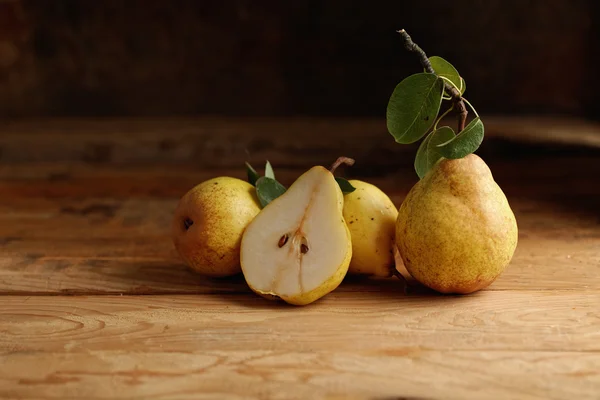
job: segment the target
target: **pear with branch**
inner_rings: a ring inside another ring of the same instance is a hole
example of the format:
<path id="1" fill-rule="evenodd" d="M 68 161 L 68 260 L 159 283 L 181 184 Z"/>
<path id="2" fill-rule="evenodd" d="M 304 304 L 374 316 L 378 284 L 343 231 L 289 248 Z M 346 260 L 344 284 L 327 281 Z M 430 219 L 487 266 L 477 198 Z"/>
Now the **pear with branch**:
<path id="1" fill-rule="evenodd" d="M 406 49 L 417 54 L 425 71 L 409 76 L 397 85 L 389 101 L 387 112 L 387 128 L 397 142 L 404 144 L 413 143 L 423 138 L 415 159 L 415 170 L 420 179 L 410 191 L 400 207 L 396 227 L 396 244 L 407 270 L 419 282 L 441 293 L 471 293 L 488 286 L 499 276 L 510 262 L 516 248 L 518 239 L 517 222 L 504 193 L 495 181 L 489 168 L 482 159 L 473 153 L 479 148 L 484 136 L 484 124 L 474 108 L 463 96 L 466 88 L 465 81 L 451 64 L 440 57 L 429 57 L 402 29 L 400 33 Z M 450 113 L 457 114 L 457 132 L 449 125 L 440 126 L 443 119 Z M 468 106 L 476 116 L 467 125 Z M 444 100 L 450 101 L 448 107 L 438 118 Z"/>

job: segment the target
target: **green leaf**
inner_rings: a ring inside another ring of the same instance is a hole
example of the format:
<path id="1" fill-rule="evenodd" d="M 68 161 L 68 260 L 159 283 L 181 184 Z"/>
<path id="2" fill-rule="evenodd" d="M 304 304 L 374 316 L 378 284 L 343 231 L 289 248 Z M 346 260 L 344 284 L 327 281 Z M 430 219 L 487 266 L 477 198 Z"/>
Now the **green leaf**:
<path id="1" fill-rule="evenodd" d="M 275 199 L 285 193 L 286 188 L 274 179 L 267 177 L 260 177 L 256 182 L 256 186 L 257 196 L 261 205 L 263 208 Z"/>
<path id="2" fill-rule="evenodd" d="M 458 72 L 453 65 L 444 59 L 440 57 L 436 56 L 431 56 L 429 60 L 435 72 L 438 76 L 442 76 L 450 80 L 457 88 L 461 88 L 461 78 Z"/>
<path id="3" fill-rule="evenodd" d="M 419 148 L 416 155 L 414 168 L 421 180 L 436 162 L 443 157 L 437 145 L 450 141 L 455 137 L 454 131 L 448 126 L 444 126 L 433 131 L 424 139 Z"/>
<path id="4" fill-rule="evenodd" d="M 454 138 L 438 145 L 437 146 L 443 157 L 451 159 L 455 159 L 462 158 L 472 153 L 478 149 L 483 140 L 484 134 L 484 126 L 480 118 L 476 117 Z"/>
<path id="5" fill-rule="evenodd" d="M 466 82 L 461 76 L 461 82 L 462 86 L 463 87 L 459 86 L 461 89 L 461 96 L 465 93 L 466 89 Z"/>
<path id="6" fill-rule="evenodd" d="M 424 136 L 433 124 L 440 108 L 444 86 L 443 81 L 434 74 L 426 73 L 419 73 L 407 77 L 397 85 L 388 103 L 386 117 L 388 130 L 398 143 L 407 144 L 415 142 Z"/>
<path id="7" fill-rule="evenodd" d="M 275 179 L 275 176 L 274 171 L 269 161 L 267 160 L 265 168 L 265 176 L 270 178 Z"/>
<path id="8" fill-rule="evenodd" d="M 344 195 L 350 193 L 354 192 L 356 189 L 349 181 L 345 179 L 340 177 L 336 177 L 335 179 Z"/>
<path id="9" fill-rule="evenodd" d="M 247 178 L 248 182 L 254 186 L 256 186 L 256 182 L 259 178 L 260 177 L 259 175 L 253 167 L 247 162 L 246 161 L 247 173 Z"/>

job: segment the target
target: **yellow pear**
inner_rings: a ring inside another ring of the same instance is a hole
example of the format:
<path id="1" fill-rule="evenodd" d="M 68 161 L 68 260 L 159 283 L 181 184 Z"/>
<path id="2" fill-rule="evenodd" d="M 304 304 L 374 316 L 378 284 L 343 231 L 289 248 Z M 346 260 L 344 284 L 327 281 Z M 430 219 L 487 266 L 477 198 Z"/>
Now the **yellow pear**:
<path id="1" fill-rule="evenodd" d="M 250 224 L 243 235 L 241 250 L 241 264 L 244 277 L 252 290 L 266 298 L 279 298 L 290 304 L 301 305 L 312 303 L 335 289 L 343 279 L 347 272 L 352 253 L 350 234 L 342 215 L 343 203 L 343 195 L 331 172 L 321 166 L 316 166 L 300 176 L 286 192 L 267 205 Z"/>
<path id="2" fill-rule="evenodd" d="M 397 208 L 386 194 L 374 185 L 358 180 L 349 180 L 351 184 L 356 190 L 345 195 L 343 213 L 351 235 L 352 245 L 352 257 L 349 267 L 349 274 L 362 274 L 387 277 L 392 275 L 395 267 L 394 254 L 394 247 L 395 227 L 398 214 Z"/>
<path id="3" fill-rule="evenodd" d="M 172 224 L 172 236 L 175 247 L 188 266 L 194 270 L 204 275 L 216 277 L 230 276 L 241 272 L 240 263 L 240 249 L 242 234 L 248 225 L 260 211 L 260 207 L 256 194 L 255 188 L 250 184 L 242 180 L 230 177 L 218 177 L 199 184 L 182 197 L 175 212 Z"/>
<path id="4" fill-rule="evenodd" d="M 442 159 L 413 187 L 400 207 L 396 228 L 396 240 L 399 251 L 407 269 L 414 278 L 426 286 L 443 293 L 470 293 L 487 287 L 500 275 L 510 261 L 517 245 L 518 231 L 515 217 L 504 194 L 493 178 L 489 168 L 479 156 L 472 154 L 460 159 Z"/>

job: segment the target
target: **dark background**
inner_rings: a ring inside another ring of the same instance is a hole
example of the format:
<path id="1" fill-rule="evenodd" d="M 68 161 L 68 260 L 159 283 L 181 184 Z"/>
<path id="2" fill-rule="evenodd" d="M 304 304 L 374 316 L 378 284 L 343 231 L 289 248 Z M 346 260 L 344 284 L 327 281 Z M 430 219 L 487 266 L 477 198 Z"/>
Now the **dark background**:
<path id="1" fill-rule="evenodd" d="M 397 82 L 421 68 L 413 55 L 404 51 L 395 30 L 405 28 L 429 54 L 449 59 L 467 80 L 467 96 L 482 113 L 574 116 L 597 119 L 598 69 L 600 5 L 594 0 L 486 1 L 308 1 L 150 1 L 0 0 L 0 117 L 77 116 L 195 116 L 199 115 L 280 116 L 384 116 L 388 98 Z"/>

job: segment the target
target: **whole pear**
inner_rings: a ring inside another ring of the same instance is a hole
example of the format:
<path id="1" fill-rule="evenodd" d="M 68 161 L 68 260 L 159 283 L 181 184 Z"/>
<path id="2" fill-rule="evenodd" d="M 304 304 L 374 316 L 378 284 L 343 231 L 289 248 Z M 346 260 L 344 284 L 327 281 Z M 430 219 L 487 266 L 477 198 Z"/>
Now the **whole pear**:
<path id="1" fill-rule="evenodd" d="M 206 276 L 219 277 L 234 275 L 241 272 L 240 261 L 240 250 L 241 240 L 244 230 L 261 210 L 255 188 L 250 184 L 242 180 L 230 177 L 218 177 L 204 182 L 193 188 L 181 198 L 174 215 L 171 231 L 174 244 L 179 254 L 190 268 Z"/>
<path id="2" fill-rule="evenodd" d="M 460 159 L 442 159 L 413 187 L 400 207 L 396 228 L 396 242 L 405 266 L 412 276 L 423 284 L 439 292 L 464 294 L 474 292 L 490 285 L 501 273 L 511 260 L 517 244 L 518 230 L 515 217 L 504 194 L 493 178 L 490 170 L 480 157 L 472 154 Z"/>
<path id="3" fill-rule="evenodd" d="M 391 276 L 395 268 L 394 253 L 394 247 L 395 227 L 398 214 L 398 210 L 389 197 L 375 185 L 359 180 L 349 180 L 351 184 L 356 190 L 344 196 L 344 202 L 343 215 L 351 234 L 352 246 L 352 257 L 348 272 L 352 274 L 362 274 L 385 277 Z"/>

